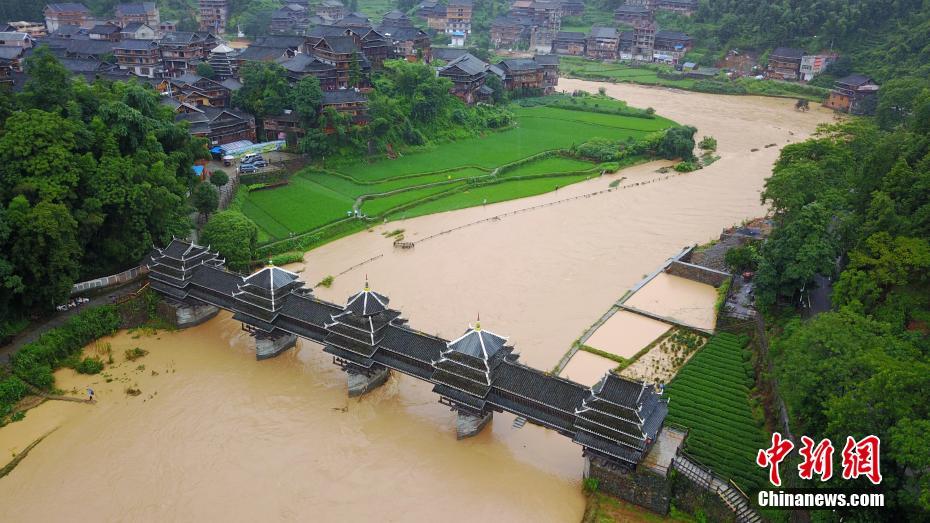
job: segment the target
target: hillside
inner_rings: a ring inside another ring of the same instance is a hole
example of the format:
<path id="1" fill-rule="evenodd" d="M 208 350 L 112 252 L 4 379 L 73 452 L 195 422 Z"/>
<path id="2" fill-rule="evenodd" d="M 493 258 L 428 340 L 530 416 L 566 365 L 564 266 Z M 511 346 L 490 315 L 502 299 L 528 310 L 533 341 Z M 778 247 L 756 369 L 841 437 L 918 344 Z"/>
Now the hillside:
<path id="1" fill-rule="evenodd" d="M 743 2 L 735 0 L 706 0 L 691 18 L 665 14 L 659 17 L 660 26 L 687 31 L 696 37 L 700 54 L 705 54 L 704 61 L 711 62 L 733 49 L 756 50 L 763 54 L 779 46 L 795 46 L 814 52 L 832 49 L 849 58 L 839 63 L 834 76 L 854 70 L 871 75 L 881 82 L 904 76 L 927 76 L 930 71 L 930 4 L 917 0 L 899 0 L 892 2 L 877 0 L 779 0 L 771 2 Z"/>

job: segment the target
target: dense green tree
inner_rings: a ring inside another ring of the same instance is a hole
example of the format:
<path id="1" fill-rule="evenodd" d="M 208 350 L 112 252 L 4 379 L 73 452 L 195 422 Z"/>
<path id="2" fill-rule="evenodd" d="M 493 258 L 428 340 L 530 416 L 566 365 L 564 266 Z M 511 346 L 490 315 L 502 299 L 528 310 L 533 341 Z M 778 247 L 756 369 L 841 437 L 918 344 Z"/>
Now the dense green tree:
<path id="1" fill-rule="evenodd" d="M 285 68 L 275 63 L 249 63 L 241 68 L 242 87 L 233 94 L 232 104 L 259 117 L 280 115 L 286 109 L 291 108 L 291 88 L 287 80 Z"/>
<path id="2" fill-rule="evenodd" d="M 218 188 L 225 186 L 229 182 L 229 177 L 225 171 L 217 169 L 212 172 L 209 180 L 211 184 L 212 184 Z"/>
<path id="3" fill-rule="evenodd" d="M 255 255 L 258 233 L 258 228 L 249 218 L 237 211 L 228 210 L 217 213 L 210 218 L 202 232 L 202 243 L 208 244 L 219 252 L 226 260 L 226 265 L 233 270 L 247 271 Z"/>
<path id="4" fill-rule="evenodd" d="M 348 83 L 349 87 L 358 87 L 362 80 L 361 58 L 358 52 L 353 55 L 353 59 L 350 63 L 348 77 Z"/>
<path id="5" fill-rule="evenodd" d="M 32 77 L 17 96 L 4 95 L 0 111 L 0 206 L 4 210 L 0 229 L 0 312 L 15 308 L 19 313 L 52 307 L 68 296 L 73 281 L 111 273 L 137 264 L 153 244 L 163 244 L 174 235 L 185 235 L 190 226 L 184 203 L 192 161 L 207 156 L 201 139 L 195 140 L 173 120 L 173 115 L 161 104 L 155 91 L 138 84 L 100 81 L 90 84 L 73 79 L 47 50 L 40 48 L 25 61 Z"/>
<path id="6" fill-rule="evenodd" d="M 320 113 L 323 97 L 323 93 L 318 78 L 309 76 L 302 79 L 294 86 L 293 95 L 293 108 L 301 119 L 302 125 L 306 128 L 315 126 Z"/>
<path id="7" fill-rule="evenodd" d="M 832 216 L 828 208 L 816 202 L 807 205 L 800 210 L 798 217 L 776 229 L 762 248 L 762 257 L 756 277 L 758 300 L 764 305 L 773 304 L 778 296 L 792 297 L 794 293 L 810 284 L 816 274 L 831 275 L 838 255 L 838 238 L 831 225 Z"/>
<path id="8" fill-rule="evenodd" d="M 494 74 L 491 74 L 487 76 L 485 83 L 489 88 L 493 89 L 492 100 L 495 104 L 505 103 L 507 100 L 507 93 L 500 77 Z"/>
<path id="9" fill-rule="evenodd" d="M 681 159 L 685 161 L 690 161 L 694 159 L 693 151 L 695 146 L 694 135 L 696 132 L 696 128 L 689 126 L 680 126 L 667 129 L 657 147 L 656 154 L 662 158 L 671 159 Z"/>
<path id="10" fill-rule="evenodd" d="M 208 183 L 201 182 L 195 186 L 191 194 L 191 202 L 195 210 L 204 216 L 208 216 L 218 208 L 219 198 L 218 191 L 216 187 Z"/>
<path id="11" fill-rule="evenodd" d="M 212 79 L 216 77 L 216 74 L 211 64 L 207 62 L 202 62 L 197 64 L 196 71 L 197 75 L 207 78 Z"/>

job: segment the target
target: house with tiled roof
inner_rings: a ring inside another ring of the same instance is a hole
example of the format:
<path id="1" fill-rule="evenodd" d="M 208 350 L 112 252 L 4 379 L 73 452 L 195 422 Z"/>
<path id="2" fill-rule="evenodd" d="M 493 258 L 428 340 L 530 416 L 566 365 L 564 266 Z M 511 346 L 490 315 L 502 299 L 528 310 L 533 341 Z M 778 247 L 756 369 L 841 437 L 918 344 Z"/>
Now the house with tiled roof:
<path id="1" fill-rule="evenodd" d="M 52 3 L 47 5 L 43 11 L 48 32 L 52 33 L 58 30 L 61 25 L 74 25 L 85 29 L 89 29 L 96 25 L 96 20 L 88 8 L 84 5 L 80 3 Z"/>
<path id="2" fill-rule="evenodd" d="M 454 84 L 450 92 L 468 104 L 472 104 L 478 101 L 480 96 L 479 92 L 484 85 L 488 73 L 489 65 L 471 54 L 466 53 L 438 69 L 438 75 L 443 78 L 447 78 Z"/>

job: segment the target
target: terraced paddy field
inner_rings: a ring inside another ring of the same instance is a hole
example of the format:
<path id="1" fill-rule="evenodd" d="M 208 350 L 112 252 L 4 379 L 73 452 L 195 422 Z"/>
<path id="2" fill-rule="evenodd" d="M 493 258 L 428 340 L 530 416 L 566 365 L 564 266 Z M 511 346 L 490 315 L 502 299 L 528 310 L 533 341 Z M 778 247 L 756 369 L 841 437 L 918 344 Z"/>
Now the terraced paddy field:
<path id="1" fill-rule="evenodd" d="M 687 440 L 687 453 L 722 476 L 732 479 L 745 493 L 764 484 L 765 470 L 754 465 L 757 450 L 768 445 L 764 431 L 754 417 L 749 402 L 749 391 L 753 383 L 752 371 L 745 352 L 746 338 L 726 333 L 720 333 L 709 340 L 705 347 L 693 356 L 665 389 L 670 398 L 668 420 L 691 429 Z"/>
<path id="2" fill-rule="evenodd" d="M 430 147 L 389 160 L 370 162 L 362 160 L 328 162 L 325 170 L 309 168 L 292 177 L 289 184 L 281 187 L 244 193 L 239 199 L 240 209 L 257 224 L 260 230 L 260 244 L 310 232 L 352 215 L 355 209 L 372 220 L 406 218 L 542 194 L 600 174 L 599 166 L 593 163 L 546 152 L 563 150 L 595 138 L 606 138 L 615 140 L 638 139 L 676 124 L 662 117 L 648 118 L 605 113 L 609 110 L 620 111 L 626 107 L 622 102 L 604 99 L 589 99 L 590 108 L 567 109 L 543 104 L 529 107 L 513 105 L 516 124 L 512 129 Z"/>

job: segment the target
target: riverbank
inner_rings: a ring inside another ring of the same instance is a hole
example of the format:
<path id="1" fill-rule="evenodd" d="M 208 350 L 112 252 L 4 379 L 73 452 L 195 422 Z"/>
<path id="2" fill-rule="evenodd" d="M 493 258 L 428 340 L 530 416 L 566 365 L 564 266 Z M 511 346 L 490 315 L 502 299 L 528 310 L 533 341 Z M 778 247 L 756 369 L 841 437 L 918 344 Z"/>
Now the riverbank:
<path id="1" fill-rule="evenodd" d="M 123 331 L 107 340 L 117 355 L 136 345 L 150 354 L 113 371 L 109 384 L 103 375 L 88 377 L 59 372 L 61 386 L 80 390 L 90 383 L 98 393 L 97 405 L 47 402 L 28 412 L 25 419 L 0 429 L 0 449 L 13 454 L 57 426 L 0 485 L 0 521 L 91 519 L 98 521 L 204 519 L 435 520 L 439 513 L 444 520 L 577 521 L 583 516 L 580 448 L 562 437 L 533 425 L 514 430 L 512 416 L 496 415 L 488 430 L 469 440 L 455 441 L 455 415 L 437 402 L 428 384 L 400 377 L 361 399 L 347 399 L 344 375 L 316 345 L 305 341 L 277 358 L 256 363 L 253 341 L 226 312 L 193 329 L 140 337 Z M 340 303 L 362 287 L 366 274 L 374 290 L 388 295 L 414 327 L 453 338 L 480 312 L 483 326 L 510 339 L 527 364 L 550 369 L 580 332 L 643 275 L 684 246 L 716 237 L 723 227 L 763 213 L 758 194 L 782 145 L 805 138 L 832 115 L 816 108 L 807 113 L 795 112 L 791 101 L 756 97 L 726 97 L 564 79 L 560 89 L 597 91 L 599 87 L 634 106 L 649 107 L 718 140 L 720 160 L 702 170 L 682 175 L 657 173 L 672 162 L 652 162 L 535 197 L 395 222 L 338 240 L 306 254 L 304 262 L 293 265 L 312 286 L 328 275 L 337 275 L 330 288 L 316 288 L 317 295 Z M 440 234 L 409 249 L 398 249 L 381 232 L 402 228 L 408 241 Z M 604 190 L 622 176 L 629 189 L 582 196 Z M 495 219 L 490 218 L 535 205 L 538 209 Z M 377 258 L 340 275 L 345 269 L 372 258 Z M 441 232 L 488 219 L 446 234 Z"/>

